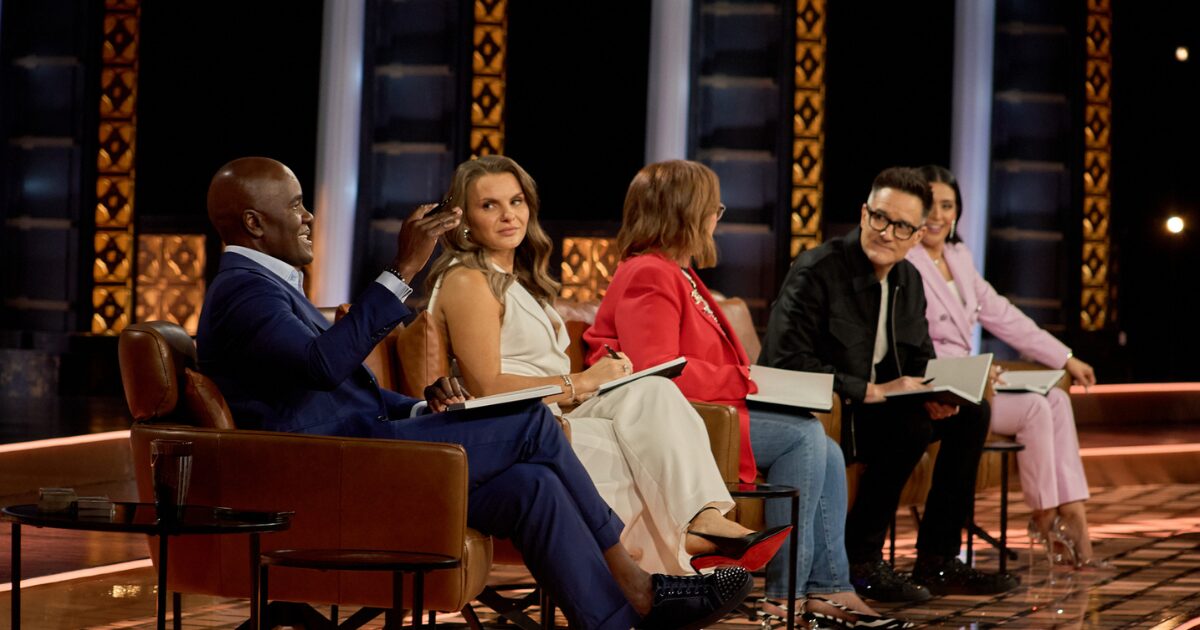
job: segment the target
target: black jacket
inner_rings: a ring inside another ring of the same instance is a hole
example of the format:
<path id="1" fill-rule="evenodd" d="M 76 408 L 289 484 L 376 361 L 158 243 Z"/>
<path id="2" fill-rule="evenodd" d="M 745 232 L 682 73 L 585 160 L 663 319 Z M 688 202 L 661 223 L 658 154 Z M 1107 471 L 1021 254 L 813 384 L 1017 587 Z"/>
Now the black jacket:
<path id="1" fill-rule="evenodd" d="M 800 255 L 790 269 L 772 308 L 767 331 L 758 362 L 763 365 L 788 369 L 834 374 L 834 390 L 843 400 L 842 444 L 850 458 L 855 454 L 853 419 L 855 406 L 862 403 L 870 376 L 879 311 L 881 285 L 860 244 L 860 227 L 842 238 L 829 241 Z M 876 382 L 883 383 L 903 375 L 922 376 L 928 361 L 935 356 L 925 317 L 926 304 L 923 285 L 918 270 L 906 260 L 900 260 L 888 274 L 890 293 L 887 325 L 890 343 L 888 353 L 879 365 Z"/>

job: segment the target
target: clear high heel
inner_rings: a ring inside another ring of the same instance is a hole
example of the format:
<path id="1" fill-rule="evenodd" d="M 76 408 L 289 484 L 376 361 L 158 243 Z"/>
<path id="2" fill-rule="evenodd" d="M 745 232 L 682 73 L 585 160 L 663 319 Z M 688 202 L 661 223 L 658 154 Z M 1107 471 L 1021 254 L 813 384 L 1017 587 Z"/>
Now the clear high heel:
<path id="1" fill-rule="evenodd" d="M 1056 515 L 1047 532 L 1041 531 L 1034 519 L 1030 519 L 1027 527 L 1027 531 L 1030 541 L 1032 557 L 1033 545 L 1042 545 L 1049 565 L 1058 565 L 1076 566 L 1078 561 L 1074 543 L 1065 534 L 1065 527 Z"/>
<path id="2" fill-rule="evenodd" d="M 1094 557 L 1084 560 L 1079 554 L 1074 541 L 1068 534 L 1068 529 L 1066 523 L 1056 516 L 1051 528 L 1052 533 L 1064 544 L 1071 550 L 1071 557 L 1074 568 L 1081 570 L 1089 569 L 1094 570 L 1101 571 L 1114 570 L 1113 566 L 1109 561 L 1102 559 L 1098 559 Z"/>

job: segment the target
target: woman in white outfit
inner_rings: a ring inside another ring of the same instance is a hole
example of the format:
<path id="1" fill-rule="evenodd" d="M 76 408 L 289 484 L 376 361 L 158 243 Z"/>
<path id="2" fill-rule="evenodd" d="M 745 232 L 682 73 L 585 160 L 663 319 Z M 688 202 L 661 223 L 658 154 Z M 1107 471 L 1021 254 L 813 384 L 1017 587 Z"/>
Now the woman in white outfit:
<path id="1" fill-rule="evenodd" d="M 446 206 L 464 208 L 463 226 L 443 236 L 443 252 L 432 268 L 429 281 L 433 286 L 428 307 L 435 323 L 445 327 L 451 350 L 468 390 L 475 395 L 488 395 L 548 384 L 559 385 L 563 394 L 545 399 L 558 414 L 558 405 L 575 407 L 568 412 L 573 447 L 604 498 L 626 525 L 621 541 L 648 572 L 678 573 L 692 566 L 739 564 L 753 571 L 763 565 L 785 540 L 789 527 L 755 533 L 723 517 L 734 505 L 713 459 L 703 421 L 670 380 L 656 377 L 641 378 L 597 397 L 598 385 L 630 373 L 630 361 L 623 355 L 602 360 L 583 372 L 570 373 L 567 327 L 552 305 L 559 286 L 546 273 L 552 243 L 537 221 L 538 201 L 535 183 L 513 160 L 499 156 L 487 156 L 461 164 L 455 172 Z"/>

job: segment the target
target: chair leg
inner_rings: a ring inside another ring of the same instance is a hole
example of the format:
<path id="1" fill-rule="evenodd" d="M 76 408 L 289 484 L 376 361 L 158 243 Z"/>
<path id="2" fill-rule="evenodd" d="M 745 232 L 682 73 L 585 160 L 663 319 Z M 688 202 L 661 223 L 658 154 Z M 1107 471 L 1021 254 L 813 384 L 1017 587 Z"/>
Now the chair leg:
<path id="1" fill-rule="evenodd" d="M 550 594 L 543 588 L 539 587 L 541 604 L 541 624 L 542 630 L 552 630 L 555 626 L 556 607 Z"/>
<path id="2" fill-rule="evenodd" d="M 524 610 L 538 601 L 536 597 L 530 598 L 505 598 L 495 588 L 488 586 L 475 599 L 498 613 L 505 619 L 522 630 L 541 630 L 541 625 L 534 620 Z"/>
<path id="3" fill-rule="evenodd" d="M 472 605 L 468 603 L 460 611 L 464 618 L 469 629 L 472 630 L 483 630 L 483 627 L 479 618 Z"/>
<path id="4" fill-rule="evenodd" d="M 889 563 L 895 568 L 896 544 L 896 518 L 893 513 L 891 524 L 889 528 Z"/>
<path id="5" fill-rule="evenodd" d="M 181 630 L 181 625 L 182 595 L 178 592 L 172 592 L 173 622 L 173 626 L 174 630 Z"/>

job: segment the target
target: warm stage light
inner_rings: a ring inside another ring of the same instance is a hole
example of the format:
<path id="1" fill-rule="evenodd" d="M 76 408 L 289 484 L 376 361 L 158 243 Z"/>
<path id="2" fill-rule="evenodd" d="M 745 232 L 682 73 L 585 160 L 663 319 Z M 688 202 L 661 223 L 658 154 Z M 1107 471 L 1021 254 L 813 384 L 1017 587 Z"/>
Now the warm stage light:
<path id="1" fill-rule="evenodd" d="M 1173 234 L 1179 234 L 1184 228 L 1184 223 L 1183 219 L 1177 216 L 1171 216 L 1166 222 L 1166 229 Z"/>
<path id="2" fill-rule="evenodd" d="M 1178 61 L 1182 62 L 1186 62 L 1189 57 L 1189 49 L 1184 46 L 1178 46 L 1175 51 L 1175 56 Z"/>

